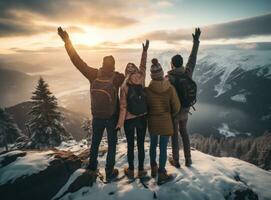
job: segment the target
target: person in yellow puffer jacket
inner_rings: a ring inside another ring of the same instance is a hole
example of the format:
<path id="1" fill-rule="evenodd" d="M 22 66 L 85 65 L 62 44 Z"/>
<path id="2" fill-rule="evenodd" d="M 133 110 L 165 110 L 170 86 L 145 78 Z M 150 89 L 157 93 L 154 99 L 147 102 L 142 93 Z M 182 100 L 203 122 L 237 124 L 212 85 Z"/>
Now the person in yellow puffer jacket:
<path id="1" fill-rule="evenodd" d="M 166 163 L 167 159 L 167 146 L 169 139 L 169 137 L 173 135 L 174 131 L 173 124 L 173 118 L 179 111 L 181 106 L 176 92 L 174 87 L 170 83 L 169 81 L 164 78 L 164 73 L 162 68 L 160 64 L 157 59 L 152 59 L 151 74 L 152 79 L 149 85 L 146 89 L 147 100 L 148 108 L 148 114 L 147 116 L 148 128 L 150 135 L 150 149 L 151 171 L 151 176 L 156 177 L 158 170 L 158 183 L 159 185 L 169 181 L 173 178 L 172 175 L 168 174 L 165 168 Z M 158 143 L 158 138 L 159 140 L 160 155 L 159 160 L 159 168 L 157 167 L 156 158 L 156 150 Z"/>

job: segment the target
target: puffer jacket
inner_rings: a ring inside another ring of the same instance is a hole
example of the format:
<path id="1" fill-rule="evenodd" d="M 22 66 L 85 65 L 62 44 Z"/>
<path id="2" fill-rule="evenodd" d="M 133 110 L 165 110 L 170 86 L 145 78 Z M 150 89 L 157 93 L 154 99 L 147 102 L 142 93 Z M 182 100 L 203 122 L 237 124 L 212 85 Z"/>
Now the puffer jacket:
<path id="1" fill-rule="evenodd" d="M 146 89 L 148 108 L 148 113 L 147 117 L 148 123 L 148 128 L 150 133 L 155 134 L 169 136 L 173 135 L 173 123 L 172 119 L 179 111 L 181 106 L 176 92 L 174 87 L 170 83 L 168 80 L 156 81 L 152 80 L 149 85 Z"/>
<path id="2" fill-rule="evenodd" d="M 119 116 L 118 125 L 119 127 L 123 127 L 124 125 L 124 121 L 130 119 L 137 117 L 139 117 L 128 112 L 127 107 L 127 103 L 128 85 L 126 84 L 133 84 L 137 85 L 141 84 L 144 88 L 145 86 L 146 68 L 146 66 L 147 52 L 143 50 L 141 58 L 141 60 L 139 68 L 139 72 L 131 75 L 127 81 L 121 86 L 120 93 L 120 112 Z M 143 114 L 144 115 L 147 113 Z"/>

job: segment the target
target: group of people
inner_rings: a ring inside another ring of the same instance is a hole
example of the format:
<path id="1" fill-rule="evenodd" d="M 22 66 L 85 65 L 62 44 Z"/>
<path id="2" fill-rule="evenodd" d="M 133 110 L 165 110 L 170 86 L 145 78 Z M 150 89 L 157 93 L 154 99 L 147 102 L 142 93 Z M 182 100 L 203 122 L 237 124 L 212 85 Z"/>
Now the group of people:
<path id="1" fill-rule="evenodd" d="M 90 81 L 91 110 L 93 118 L 92 123 L 93 132 L 90 150 L 89 164 L 87 168 L 92 177 L 96 177 L 98 169 L 98 152 L 105 128 L 107 132 L 108 148 L 105 168 L 106 180 L 109 182 L 117 178 L 119 173 L 118 169 L 114 168 L 117 142 L 117 133 L 119 129 L 124 128 L 127 142 L 127 150 L 128 166 L 124 168 L 124 174 L 131 179 L 135 178 L 134 155 L 134 144 L 136 135 L 138 154 L 138 169 L 137 178 L 143 178 L 148 174 L 144 167 L 145 151 L 144 146 L 146 131 L 148 127 L 150 139 L 150 154 L 151 176 L 155 178 L 158 176 L 158 184 L 162 184 L 169 181 L 174 177 L 166 171 L 167 151 L 167 147 L 170 137 L 172 142 L 172 158 L 169 159 L 170 164 L 180 169 L 179 154 L 179 134 L 181 135 L 184 149 L 185 164 L 188 168 L 192 164 L 189 137 L 187 131 L 187 126 L 188 114 L 191 106 L 195 103 L 196 85 L 192 78 L 193 72 L 196 64 L 197 54 L 199 46 L 199 40 L 201 32 L 197 27 L 193 35 L 193 47 L 186 66 L 184 68 L 182 56 L 178 54 L 172 57 L 171 62 L 172 69 L 165 75 L 162 67 L 157 58 L 152 59 L 152 64 L 150 68 L 151 80 L 148 86 L 145 86 L 147 53 L 149 46 L 148 39 L 144 44 L 139 68 L 133 63 L 128 63 L 124 74 L 115 71 L 115 61 L 113 56 L 107 56 L 103 58 L 102 67 L 98 69 L 88 66 L 79 56 L 73 46 L 66 31 L 59 27 L 57 32 L 64 42 L 66 50 L 74 66 Z M 159 164 L 157 164 L 156 157 L 156 152 L 158 144 L 160 149 Z"/>

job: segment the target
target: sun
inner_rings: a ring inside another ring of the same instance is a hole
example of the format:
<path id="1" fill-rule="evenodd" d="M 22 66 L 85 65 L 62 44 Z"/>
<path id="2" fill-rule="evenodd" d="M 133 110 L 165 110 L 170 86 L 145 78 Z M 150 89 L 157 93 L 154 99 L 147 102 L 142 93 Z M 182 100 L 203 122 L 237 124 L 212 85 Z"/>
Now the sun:
<path id="1" fill-rule="evenodd" d="M 85 45 L 91 46 L 96 45 L 104 41 L 104 39 L 100 33 L 99 35 L 99 31 L 88 27 L 89 28 L 84 28 L 84 32 L 80 33 L 75 33 L 72 35 L 72 39 L 76 44 Z"/>

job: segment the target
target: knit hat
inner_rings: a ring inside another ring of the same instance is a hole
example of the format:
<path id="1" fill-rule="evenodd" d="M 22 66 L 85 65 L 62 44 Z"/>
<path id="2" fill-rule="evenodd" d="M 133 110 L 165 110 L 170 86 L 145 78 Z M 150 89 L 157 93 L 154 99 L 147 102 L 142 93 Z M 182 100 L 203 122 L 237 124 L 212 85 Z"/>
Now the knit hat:
<path id="1" fill-rule="evenodd" d="M 153 58 L 152 60 L 152 64 L 150 69 L 151 73 L 151 78 L 154 80 L 162 80 L 164 76 L 164 73 L 162 68 L 160 64 L 156 58 Z"/>
<path id="2" fill-rule="evenodd" d="M 182 67 L 183 65 L 183 59 L 181 55 L 177 54 L 178 55 L 173 56 L 171 60 L 171 61 L 174 66 L 174 67 L 179 68 L 177 67 Z"/>
<path id="3" fill-rule="evenodd" d="M 111 55 L 109 56 L 105 56 L 103 59 L 102 68 L 106 71 L 114 71 L 115 69 L 115 61 L 113 56 Z"/>

